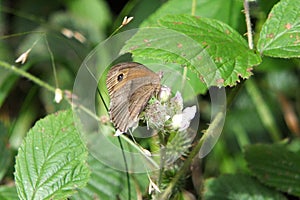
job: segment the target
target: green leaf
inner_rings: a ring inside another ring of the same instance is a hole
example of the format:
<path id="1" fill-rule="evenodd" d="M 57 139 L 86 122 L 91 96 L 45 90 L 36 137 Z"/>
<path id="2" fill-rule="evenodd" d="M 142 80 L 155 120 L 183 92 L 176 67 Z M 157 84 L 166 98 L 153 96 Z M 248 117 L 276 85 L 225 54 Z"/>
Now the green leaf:
<path id="1" fill-rule="evenodd" d="M 282 200 L 287 199 L 283 195 L 263 185 L 257 181 L 253 178 L 247 175 L 243 175 L 239 174 L 240 175 L 223 175 L 217 178 L 207 179 L 204 184 L 204 188 L 203 199 L 208 200 L 222 200 L 226 199 L 235 200 L 245 199 L 252 200 L 267 200 L 265 199 L 273 200 L 277 199 L 278 200 Z"/>
<path id="2" fill-rule="evenodd" d="M 274 187 L 279 190 L 296 196 L 300 197 L 300 155 L 296 153 L 288 151 L 286 147 L 282 145 L 266 145 L 261 144 L 257 145 L 252 145 L 247 148 L 245 154 L 246 160 L 251 171 L 261 182 L 267 185 Z"/>
<path id="3" fill-rule="evenodd" d="M 15 178 L 18 194 L 20 199 L 62 199 L 67 197 L 74 193 L 76 188 L 80 188 L 84 186 L 88 180 L 89 176 L 89 171 L 86 163 L 87 155 L 87 151 L 74 124 L 72 112 L 70 110 L 49 115 L 43 119 L 39 120 L 29 132 L 18 151 L 15 168 Z"/>
<path id="4" fill-rule="evenodd" d="M 184 89 L 182 86 L 182 75 L 184 71 L 184 68 L 180 65 L 176 63 L 165 63 L 163 64 L 164 68 L 154 69 L 155 65 L 152 67 L 153 63 L 155 63 L 155 60 L 147 58 L 135 57 L 134 60 L 136 62 L 142 63 L 146 66 L 151 68 L 152 70 L 157 71 L 162 71 L 164 72 L 162 82 L 165 85 L 167 85 L 171 88 L 173 92 L 180 91 L 183 97 L 185 102 L 187 102 L 195 99 L 195 95 L 198 94 L 203 94 L 206 92 L 207 88 L 205 84 L 201 81 L 199 81 L 199 76 L 198 78 L 197 74 L 190 70 L 187 70 L 187 76 L 186 83 Z M 169 84 L 167 83 L 172 83 L 172 85 L 168 85 Z M 177 73 L 175 74 L 174 72 L 173 74 L 173 70 Z"/>
<path id="5" fill-rule="evenodd" d="M 258 49 L 261 54 L 274 57 L 289 58 L 296 57 L 300 57 L 300 10 L 300 6 L 299 1 L 291 0 L 282 0 L 274 6 L 269 15 L 267 20 L 263 26 L 261 31 L 260 36 L 258 43 Z"/>
<path id="6" fill-rule="evenodd" d="M 162 26 L 185 34 L 200 44 L 207 52 L 211 59 L 217 67 L 216 69 L 224 80 L 223 86 L 235 85 L 239 78 L 239 77 L 248 78 L 251 74 L 252 67 L 259 64 L 261 62 L 261 58 L 248 48 L 246 41 L 233 29 L 226 24 L 219 21 L 206 18 L 198 18 L 186 15 L 180 16 L 169 16 L 164 18 L 159 21 Z M 216 81 L 222 81 L 221 79 Z"/>
<path id="7" fill-rule="evenodd" d="M 150 28 L 140 29 L 138 33 L 126 44 L 123 50 L 132 53 L 134 57 L 148 58 L 162 62 L 175 62 L 185 66 L 197 73 L 208 86 L 214 85 L 223 86 L 234 86 L 240 77 L 247 78 L 251 75 L 252 66 L 260 64 L 261 58 L 248 48 L 246 41 L 234 30 L 226 24 L 216 20 L 204 18 L 199 18 L 187 15 L 169 15 L 159 20 L 160 28 Z"/>
<path id="8" fill-rule="evenodd" d="M 242 13 L 240 12 L 243 6 L 242 1 L 230 0 L 225 1 L 223 0 L 196 0 L 195 9 L 195 15 L 198 16 L 217 19 L 233 26 L 234 27 L 238 27 L 238 19 L 243 17 Z M 170 14 L 174 15 L 183 14 L 192 14 L 192 5 L 193 7 L 192 1 L 170 0 L 165 3 L 152 15 L 145 21 L 143 22 L 142 27 L 157 25 L 158 20 L 163 17 Z"/>
<path id="9" fill-rule="evenodd" d="M 16 187 L 1 186 L 0 189 L 0 199 L 3 200 L 14 200 L 18 199 L 18 197 Z"/>

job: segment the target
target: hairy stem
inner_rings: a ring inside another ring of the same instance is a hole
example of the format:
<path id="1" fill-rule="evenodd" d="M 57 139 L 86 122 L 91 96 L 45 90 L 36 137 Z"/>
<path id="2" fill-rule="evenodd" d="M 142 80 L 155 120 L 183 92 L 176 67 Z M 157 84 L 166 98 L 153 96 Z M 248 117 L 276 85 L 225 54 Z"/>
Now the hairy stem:
<path id="1" fill-rule="evenodd" d="M 172 180 L 166 189 L 162 194 L 160 197 L 160 199 L 168 199 L 168 198 L 172 192 L 172 191 L 174 187 L 178 181 L 186 172 L 189 168 L 195 156 L 198 155 L 199 152 L 206 137 L 213 134 L 214 132 L 218 131 L 219 125 L 221 123 L 224 116 L 224 114 L 223 112 L 219 112 L 214 119 L 206 131 L 205 135 L 203 136 L 191 152 L 188 157 L 185 161 L 183 165 L 180 169 L 176 175 Z"/>

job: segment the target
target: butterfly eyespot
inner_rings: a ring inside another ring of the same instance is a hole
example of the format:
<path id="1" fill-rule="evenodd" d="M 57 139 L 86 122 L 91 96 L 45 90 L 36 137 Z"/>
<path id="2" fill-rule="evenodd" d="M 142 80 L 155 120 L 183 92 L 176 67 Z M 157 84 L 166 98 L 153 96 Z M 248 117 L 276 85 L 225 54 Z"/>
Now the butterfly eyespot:
<path id="1" fill-rule="evenodd" d="M 119 74 L 117 78 L 117 79 L 119 82 L 123 80 L 123 74 Z"/>

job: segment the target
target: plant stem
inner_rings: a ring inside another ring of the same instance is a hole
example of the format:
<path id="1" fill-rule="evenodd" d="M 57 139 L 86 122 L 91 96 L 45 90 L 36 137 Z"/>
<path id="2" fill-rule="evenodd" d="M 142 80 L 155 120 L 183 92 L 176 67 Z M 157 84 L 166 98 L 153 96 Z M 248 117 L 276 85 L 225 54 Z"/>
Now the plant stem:
<path id="1" fill-rule="evenodd" d="M 253 38 L 252 31 L 251 22 L 250 15 L 249 4 L 248 0 L 244 0 L 244 10 L 246 23 L 247 29 L 248 45 L 250 49 L 253 49 Z"/>
<path id="2" fill-rule="evenodd" d="M 250 15 L 249 4 L 248 0 L 244 0 L 244 8 L 245 18 L 247 30 L 248 45 L 250 49 L 253 49 L 253 38 L 251 22 Z M 227 108 L 229 108 L 233 102 L 239 92 L 244 85 L 245 81 L 243 79 L 242 82 L 232 89 L 229 94 L 227 98 Z"/>
<path id="3" fill-rule="evenodd" d="M 268 130 L 270 134 L 270 136 L 273 140 L 275 142 L 280 140 L 281 136 L 280 137 L 280 132 L 276 124 L 272 114 L 268 106 L 261 95 L 261 94 L 254 82 L 250 79 L 246 82 L 245 86 L 247 91 L 252 99 L 252 100 L 256 106 L 257 111 L 261 120 L 264 125 Z"/>
<path id="4" fill-rule="evenodd" d="M 45 41 L 48 51 L 50 55 L 51 63 L 54 77 L 55 83 L 56 88 L 58 88 L 58 86 L 59 88 L 57 75 L 55 62 L 54 60 L 54 56 L 52 51 L 49 45 L 46 35 L 45 36 Z"/>
<path id="5" fill-rule="evenodd" d="M 192 8 L 191 15 L 194 16 L 195 16 L 196 6 L 196 0 L 192 0 Z"/>
<path id="6" fill-rule="evenodd" d="M 46 89 L 51 92 L 55 93 L 55 88 L 45 82 L 44 82 L 40 79 L 21 69 L 20 69 L 13 65 L 11 65 L 5 62 L 1 61 L 0 62 L 0 66 L 6 69 L 13 71 L 13 72 L 22 76 L 29 79 L 30 80 L 40 86 Z"/>
<path id="7" fill-rule="evenodd" d="M 224 113 L 222 112 L 220 112 L 216 114 L 216 116 L 206 131 L 206 132 L 194 148 L 191 152 L 188 157 L 185 161 L 183 165 L 180 169 L 176 175 L 169 184 L 165 191 L 163 193 L 160 197 L 160 199 L 168 199 L 168 198 L 172 192 L 173 188 L 181 177 L 182 176 L 185 174 L 192 162 L 194 158 L 199 152 L 201 148 L 203 143 L 207 136 L 211 135 L 215 132 L 219 130 L 217 130 L 219 127 L 219 123 L 222 122 L 222 118 L 224 117 Z"/>

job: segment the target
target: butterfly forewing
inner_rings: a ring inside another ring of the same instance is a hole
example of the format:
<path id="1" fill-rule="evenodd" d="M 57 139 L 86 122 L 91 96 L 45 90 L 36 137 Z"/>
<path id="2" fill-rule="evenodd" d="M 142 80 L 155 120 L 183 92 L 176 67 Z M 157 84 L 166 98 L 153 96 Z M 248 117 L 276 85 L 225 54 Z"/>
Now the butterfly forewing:
<path id="1" fill-rule="evenodd" d="M 158 75 L 139 63 L 130 62 L 128 63 L 122 63 L 114 66 L 110 69 L 108 73 L 106 82 L 110 98 L 110 116 L 111 120 L 116 128 L 120 130 L 121 132 L 125 132 L 137 122 L 139 114 L 145 107 L 151 97 L 154 93 L 158 93 L 160 86 L 160 78 Z"/>

